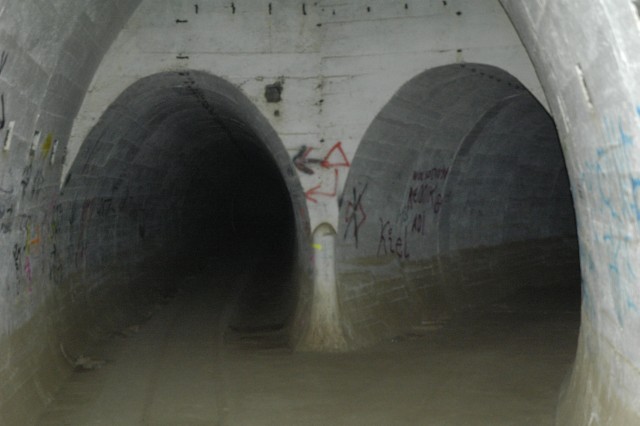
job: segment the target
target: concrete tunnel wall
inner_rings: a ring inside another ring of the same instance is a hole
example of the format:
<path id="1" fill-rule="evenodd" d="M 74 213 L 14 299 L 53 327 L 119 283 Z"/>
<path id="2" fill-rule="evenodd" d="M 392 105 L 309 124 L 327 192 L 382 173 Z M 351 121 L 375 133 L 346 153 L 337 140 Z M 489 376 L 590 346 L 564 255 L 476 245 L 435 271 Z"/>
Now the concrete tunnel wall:
<path id="1" fill-rule="evenodd" d="M 56 284 L 56 277 L 71 276 L 75 259 L 60 258 L 65 249 L 57 244 L 60 238 L 83 235 L 78 226 L 59 233 L 59 201 L 75 195 L 62 186 L 78 155 L 82 159 L 84 141 L 112 103 L 138 80 L 158 73 L 198 70 L 223 79 L 239 89 L 269 121 L 294 162 L 308 202 L 311 230 L 325 222 L 333 225 L 340 240 L 349 192 L 358 182 L 356 151 L 374 118 L 402 85 L 426 70 L 457 63 L 477 63 L 495 66 L 515 77 L 552 113 L 564 151 L 576 210 L 583 282 L 583 318 L 577 361 L 559 410 L 558 424 L 637 424 L 640 389 L 637 299 L 638 220 L 636 196 L 638 165 L 636 141 L 640 138 L 639 33 L 638 3 L 630 0 L 532 2 L 501 1 L 471 1 L 397 3 L 353 1 L 336 7 L 320 2 L 304 6 L 292 1 L 268 2 L 201 2 L 197 11 L 192 2 L 159 2 L 88 1 L 81 8 L 73 1 L 5 3 L 0 10 L 0 39 L 4 53 L 0 68 L 5 145 L 0 162 L 3 279 L 0 378 L 2 422 L 27 425 L 52 396 L 60 378 L 69 373 L 61 358 L 60 343 L 69 343 L 74 324 L 70 300 L 81 286 L 90 286 L 87 302 L 108 293 L 110 278 L 97 271 L 85 271 L 72 286 Z M 446 196 L 439 225 L 450 230 L 437 240 L 442 253 L 465 250 L 455 232 L 455 204 L 446 219 Z M 354 313 L 348 310 L 359 302 L 338 294 L 348 339 L 368 341 L 379 332 L 353 328 Z M 107 227 L 98 232 L 109 251 L 96 250 L 94 261 L 105 266 L 117 260 L 118 246 Z M 141 243 L 138 220 L 130 216 L 122 225 L 134 247 Z M 264 86 L 276 83 L 283 87 L 281 102 L 268 102 Z M 454 175 L 457 165 L 451 164 L 452 192 L 468 178 Z M 304 330 L 309 310 L 301 306 L 296 321 Z M 297 232 L 305 221 L 304 210 L 294 210 Z M 275 156 L 284 182 L 290 180 L 282 158 Z M 552 223 L 542 235 L 563 235 Z M 97 186 L 84 193 L 103 196 Z M 170 201 L 149 193 L 149 201 Z M 356 173 L 345 183 L 351 163 Z M 435 253 L 425 245 L 422 258 Z M 72 170 L 68 188 L 77 183 Z M 492 242 L 498 245 L 514 239 L 504 238 Z M 124 304 L 127 297 L 110 296 Z M 42 138 L 34 145 L 36 130 Z"/>

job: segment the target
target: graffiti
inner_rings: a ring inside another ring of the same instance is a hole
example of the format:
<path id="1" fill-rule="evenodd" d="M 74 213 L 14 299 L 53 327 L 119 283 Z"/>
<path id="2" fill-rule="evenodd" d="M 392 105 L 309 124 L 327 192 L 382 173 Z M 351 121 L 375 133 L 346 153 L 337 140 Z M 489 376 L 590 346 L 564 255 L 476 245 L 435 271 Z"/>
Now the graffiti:
<path id="1" fill-rule="evenodd" d="M 22 188 L 22 193 L 21 195 L 23 199 L 27 193 L 27 189 L 31 187 L 30 193 L 30 197 L 33 199 L 39 196 L 43 188 L 46 181 L 43 169 L 41 168 L 34 172 L 34 166 L 30 163 L 23 169 L 20 184 Z"/>
<path id="2" fill-rule="evenodd" d="M 426 170 L 414 171 L 411 176 L 412 183 L 409 188 L 405 203 L 398 217 L 398 221 L 410 224 L 410 234 L 425 236 L 427 233 L 427 219 L 431 213 L 438 214 L 445 200 L 445 198 L 439 188 L 440 186 L 439 181 L 445 180 L 449 173 L 449 169 L 445 167 L 435 167 Z M 420 211 L 414 212 L 419 207 Z"/>
<path id="3" fill-rule="evenodd" d="M 0 111 L 1 109 L 0 116 L 0 129 L 4 129 L 6 122 L 5 107 L 5 103 L 4 94 L 0 94 Z"/>
<path id="4" fill-rule="evenodd" d="M 9 232 L 11 228 L 13 212 L 14 212 L 13 197 L 9 197 L 14 194 L 14 188 L 6 189 L 0 187 L 0 220 L 3 222 L 0 222 L 0 232 L 5 233 Z"/>
<path id="5" fill-rule="evenodd" d="M 427 217 L 425 213 L 419 213 L 414 216 L 411 227 L 411 232 L 415 234 L 425 235 L 426 233 L 426 217 Z"/>
<path id="6" fill-rule="evenodd" d="M 44 142 L 42 145 L 41 150 L 41 154 L 42 158 L 46 158 L 49 153 L 51 150 L 54 144 L 53 135 L 49 133 L 46 137 Z"/>
<path id="7" fill-rule="evenodd" d="M 401 259 L 406 259 L 410 258 L 407 235 L 408 233 L 407 226 L 404 226 L 404 239 L 394 231 L 394 229 L 391 225 L 390 221 L 384 221 L 380 217 L 380 231 L 377 252 L 378 256 L 390 254 L 394 254 Z"/>
<path id="8" fill-rule="evenodd" d="M 23 169 L 22 176 L 22 178 L 20 184 L 22 187 L 22 197 L 24 197 L 26 193 L 26 190 L 29 185 L 31 179 L 32 169 L 32 165 L 30 164 Z"/>
<path id="9" fill-rule="evenodd" d="M 438 213 L 443 202 L 443 195 L 437 192 L 439 187 L 428 184 L 421 184 L 417 186 L 411 186 L 409 192 L 407 200 L 407 206 L 409 210 L 413 209 L 415 206 L 422 205 L 431 206 L 434 214 Z"/>
<path id="10" fill-rule="evenodd" d="M 6 51 L 2 51 L 0 55 L 0 75 L 1 75 L 4 69 L 8 59 L 8 54 Z"/>
<path id="11" fill-rule="evenodd" d="M 433 168 L 426 171 L 413 171 L 413 181 L 438 180 L 445 180 L 449 172 L 449 168 Z"/>
<path id="12" fill-rule="evenodd" d="M 326 154 L 323 158 L 312 158 L 308 156 L 314 148 L 308 148 L 303 145 L 293 159 L 295 167 L 300 171 L 306 174 L 312 175 L 316 172 L 310 167 L 313 165 L 319 165 L 324 170 L 334 169 L 333 180 L 327 185 L 324 181 L 305 192 L 306 200 L 316 203 L 318 202 L 317 197 L 320 196 L 333 197 L 337 195 L 338 184 L 340 175 L 339 168 L 350 167 L 350 164 L 342 147 L 342 144 L 339 140 Z"/>
<path id="13" fill-rule="evenodd" d="M 28 282 L 31 282 L 32 280 L 32 270 L 31 265 L 30 258 L 28 255 L 25 260 L 24 268 L 25 276 L 26 277 Z M 28 290 L 31 291 L 31 289 Z"/>
<path id="14" fill-rule="evenodd" d="M 311 175 L 315 172 L 306 164 L 315 163 L 319 163 L 322 161 L 318 159 L 308 158 L 309 153 L 313 150 L 313 148 L 309 148 L 303 145 L 298 152 L 293 158 L 292 160 L 296 168 L 302 172 Z"/>
<path id="15" fill-rule="evenodd" d="M 350 163 L 342 147 L 342 144 L 339 140 L 327 153 L 323 158 L 309 158 L 309 154 L 315 149 L 309 146 L 309 148 L 303 145 L 293 159 L 294 164 L 297 169 L 306 174 L 312 175 L 315 172 L 308 166 L 314 164 L 319 164 L 322 168 L 327 169 L 341 167 L 350 167 Z"/>
<path id="16" fill-rule="evenodd" d="M 21 264 L 22 247 L 17 243 L 16 243 L 13 248 L 13 253 L 12 251 L 14 261 L 14 265 L 17 272 L 20 272 L 22 268 Z"/>
<path id="17" fill-rule="evenodd" d="M 6 116 L 5 103 L 4 92 L 0 96 L 0 129 L 4 129 L 6 122 Z M 0 75 L 1 75 L 6 65 L 8 59 L 8 55 L 6 51 L 2 51 L 0 54 Z"/>
<path id="18" fill-rule="evenodd" d="M 365 223 L 367 216 L 362 204 L 362 199 L 367 189 L 368 183 L 363 186 L 362 190 L 359 194 L 355 186 L 352 191 L 352 199 L 347 202 L 345 220 L 347 224 L 343 238 L 346 239 L 351 228 L 352 234 L 354 238 L 356 248 L 358 248 L 359 232 L 360 227 Z"/>
<path id="19" fill-rule="evenodd" d="M 31 223 L 26 226 L 26 231 L 25 250 L 26 254 L 31 254 L 34 247 L 39 246 L 42 240 L 41 237 L 40 228 L 39 224 L 35 226 L 35 232 L 33 232 Z"/>
<path id="20" fill-rule="evenodd" d="M 410 186 L 406 205 L 409 211 L 416 206 L 432 207 L 434 215 L 438 213 L 444 200 L 444 196 L 439 191 L 439 186 L 437 181 L 446 179 L 449 172 L 449 168 L 434 168 L 424 171 L 413 171 L 412 180 L 417 183 Z"/>
<path id="21" fill-rule="evenodd" d="M 606 118 L 603 125 L 604 133 L 607 144 L 604 148 L 595 149 L 595 160 L 586 162 L 581 178 L 586 190 L 592 193 L 599 202 L 599 214 L 607 216 L 601 223 L 602 230 L 597 231 L 596 239 L 604 249 L 603 257 L 608 265 L 606 272 L 614 294 L 613 301 L 618 322 L 623 325 L 626 316 L 631 312 L 639 313 L 638 305 L 628 287 L 637 281 L 633 246 L 633 236 L 623 231 L 631 223 L 640 223 L 640 206 L 636 194 L 640 184 L 640 178 L 631 174 L 618 185 L 613 185 L 604 179 L 608 170 L 621 170 L 625 172 L 635 170 L 629 159 L 633 157 L 628 151 L 634 144 L 633 136 L 626 132 L 622 120 L 615 123 Z M 587 294 L 590 288 L 585 285 Z"/>
<path id="22" fill-rule="evenodd" d="M 339 176 L 339 171 L 335 168 L 334 173 L 335 177 L 333 187 L 330 193 L 330 190 L 325 188 L 322 183 L 317 185 L 310 189 L 305 192 L 305 197 L 310 201 L 317 203 L 317 198 L 313 197 L 322 196 L 333 197 L 337 195 L 337 191 Z"/>

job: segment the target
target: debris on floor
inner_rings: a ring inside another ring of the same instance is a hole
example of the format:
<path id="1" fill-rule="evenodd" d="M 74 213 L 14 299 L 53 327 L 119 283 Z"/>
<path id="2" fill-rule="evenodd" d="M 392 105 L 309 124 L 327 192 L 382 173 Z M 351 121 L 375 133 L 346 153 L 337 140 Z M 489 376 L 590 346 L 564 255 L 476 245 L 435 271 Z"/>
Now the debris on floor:
<path id="1" fill-rule="evenodd" d="M 105 360 L 94 359 L 87 356 L 81 355 L 75 358 L 68 355 L 65 350 L 63 344 L 60 344 L 61 353 L 70 365 L 76 370 L 85 371 L 89 370 L 93 370 L 101 368 L 107 364 Z"/>

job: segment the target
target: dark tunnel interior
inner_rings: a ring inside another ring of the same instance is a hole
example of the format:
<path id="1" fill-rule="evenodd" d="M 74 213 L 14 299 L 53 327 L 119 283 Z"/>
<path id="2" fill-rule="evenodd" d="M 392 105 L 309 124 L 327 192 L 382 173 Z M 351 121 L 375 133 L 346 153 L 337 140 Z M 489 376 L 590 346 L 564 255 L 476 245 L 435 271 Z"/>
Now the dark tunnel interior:
<path id="1" fill-rule="evenodd" d="M 297 291 L 294 287 L 297 256 L 296 223 L 289 189 L 273 154 L 267 147 L 269 132 L 255 128 L 256 111 L 242 109 L 241 100 L 234 100 L 223 83 L 188 73 L 169 73 L 144 79 L 122 94 L 107 111 L 86 139 L 71 169 L 63 190 L 63 197 L 80 211 L 80 219 L 69 218 L 68 234 L 60 238 L 61 245 L 81 259 L 75 265 L 76 271 L 67 271 L 68 276 L 79 273 L 84 277 L 101 282 L 128 279 L 138 274 L 145 262 L 160 264 L 165 276 L 208 275 L 209 279 L 196 280 L 208 285 L 227 286 L 235 306 L 228 325 L 237 330 L 277 329 L 287 326 L 292 318 Z M 165 293 L 174 291 L 175 280 L 167 280 Z M 128 271 L 124 278 L 116 276 L 122 271 Z M 84 247 L 79 255 L 77 246 Z"/>
<path id="2" fill-rule="evenodd" d="M 248 330 L 279 327 L 286 325 L 292 313 L 295 294 L 293 287 L 295 263 L 296 239 L 295 221 L 289 192 L 275 163 L 260 147 L 262 143 L 256 135 L 243 135 L 243 139 L 235 138 L 232 130 L 227 130 L 230 134 L 226 141 L 212 141 L 195 166 L 190 176 L 183 209 L 189 213 L 185 222 L 184 236 L 189 245 L 193 244 L 188 250 L 192 258 L 197 259 L 206 267 L 210 263 L 220 266 L 233 264 L 245 274 L 249 272 L 248 281 L 239 280 L 241 287 L 236 312 L 230 325 L 233 329 Z"/>

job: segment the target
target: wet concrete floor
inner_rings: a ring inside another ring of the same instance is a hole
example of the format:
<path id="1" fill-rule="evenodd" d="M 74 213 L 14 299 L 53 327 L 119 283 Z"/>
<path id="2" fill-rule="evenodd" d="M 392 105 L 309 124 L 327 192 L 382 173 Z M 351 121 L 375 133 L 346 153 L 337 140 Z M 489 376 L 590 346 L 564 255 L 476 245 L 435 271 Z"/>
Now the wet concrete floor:
<path id="1" fill-rule="evenodd" d="M 198 285 L 204 278 L 193 279 L 144 324 L 137 324 L 95 346 L 85 355 L 107 363 L 88 370 L 78 369 L 40 420 L 39 425 L 181 425 L 537 425 L 551 425 L 560 388 L 573 360 L 579 324 L 579 298 L 567 292 L 524 290 L 515 296 L 480 311 L 462 314 L 442 324 L 426 324 L 368 349 L 346 354 L 293 353 L 286 347 L 284 335 L 277 331 L 242 333 L 226 328 L 231 313 L 228 294 L 214 285 Z"/>

